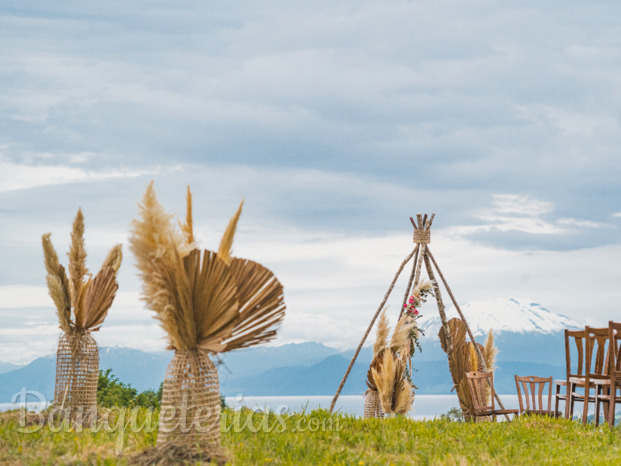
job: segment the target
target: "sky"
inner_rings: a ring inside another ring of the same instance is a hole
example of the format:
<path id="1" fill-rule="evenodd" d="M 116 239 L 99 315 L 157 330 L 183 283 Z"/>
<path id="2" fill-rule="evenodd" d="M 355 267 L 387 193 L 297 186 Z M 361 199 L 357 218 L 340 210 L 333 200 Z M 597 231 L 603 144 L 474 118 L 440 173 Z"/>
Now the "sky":
<path id="1" fill-rule="evenodd" d="M 54 353 L 60 331 L 46 287 L 40 236 L 48 231 L 65 264 L 71 224 L 79 206 L 85 212 L 87 265 L 95 272 L 114 243 L 127 243 L 129 226 L 146 187 L 153 179 L 161 203 L 170 212 L 183 215 L 186 185 L 194 194 L 195 231 L 202 248 L 214 249 L 239 202 L 245 200 L 233 254 L 259 261 L 272 270 L 284 285 L 287 314 L 275 344 L 315 340 L 337 348 L 356 347 L 402 260 L 413 250 L 410 215 L 436 213 L 430 246 L 459 302 L 521 296 L 584 324 L 601 325 L 621 315 L 621 25 L 621 4 L 612 1 L 516 2 L 471 1 L 222 2 L 183 1 L 27 2 L 6 0 L 0 8 L 0 361 L 20 363 Z M 98 343 L 158 351 L 166 346 L 163 332 L 140 300 L 141 288 L 131 251 L 125 246 L 118 296 L 101 331 L 95 337 Z M 389 308 L 395 316 L 406 287 L 403 279 L 398 282 Z M 437 312 L 428 302 L 422 312 Z"/>

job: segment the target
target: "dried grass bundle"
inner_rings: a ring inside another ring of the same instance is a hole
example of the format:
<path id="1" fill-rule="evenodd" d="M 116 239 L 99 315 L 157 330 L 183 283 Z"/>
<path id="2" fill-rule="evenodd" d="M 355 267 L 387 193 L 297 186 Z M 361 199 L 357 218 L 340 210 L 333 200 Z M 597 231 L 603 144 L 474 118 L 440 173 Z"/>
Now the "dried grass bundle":
<path id="1" fill-rule="evenodd" d="M 381 315 L 378 325 L 376 340 L 373 350 L 374 356 L 369 368 L 366 382 L 369 390 L 378 392 L 381 405 L 384 413 L 392 413 L 403 414 L 409 411 L 413 402 L 413 388 L 406 378 L 406 368 L 410 353 L 410 344 L 409 333 L 416 325 L 415 320 L 403 315 L 397 324 L 389 343 L 388 338 L 389 330 L 385 309 Z"/>
<path id="2" fill-rule="evenodd" d="M 372 377 L 378 391 L 383 413 L 406 414 L 410 409 L 413 402 L 413 394 L 412 387 L 407 381 L 405 377 L 405 371 L 406 367 L 404 362 L 396 357 L 391 351 L 385 351 L 383 355 L 379 369 L 371 368 Z"/>
<path id="3" fill-rule="evenodd" d="M 143 298 L 168 335 L 170 348 L 183 351 L 198 349 L 214 352 L 224 352 L 268 341 L 276 336 L 276 327 L 283 320 L 285 308 L 282 285 L 269 270 L 259 264 L 248 260 L 232 258 L 230 254 L 237 223 L 241 214 L 243 201 L 231 219 L 222 239 L 219 252 L 193 250 L 186 251 L 194 242 L 191 193 L 188 187 L 186 221 L 181 227 L 184 235 L 175 230 L 171 221 L 171 215 L 167 214 L 157 200 L 152 182 L 147 188 L 142 202 L 139 206 L 140 219 L 132 221 L 130 246 L 137 259 L 137 263 L 143 283 Z"/>
<path id="4" fill-rule="evenodd" d="M 86 267 L 86 259 L 87 255 L 84 244 L 84 217 L 80 208 L 73 223 L 70 248 L 68 253 L 69 263 L 68 267 L 70 278 L 68 279 L 65 269 L 60 263 L 50 238 L 50 233 L 42 235 L 42 243 L 44 255 L 44 261 L 47 273 L 46 279 L 49 293 L 56 307 L 60 327 L 66 334 L 72 334 L 76 332 L 95 331 L 101 326 L 114 299 L 118 287 L 116 276 L 122 261 L 122 248 L 120 244 L 115 246 L 108 254 L 100 271 L 93 281 Z"/>
<path id="5" fill-rule="evenodd" d="M 42 236 L 42 241 L 49 293 L 56 306 L 60 327 L 64 332 L 59 341 L 56 360 L 56 370 L 54 394 L 54 403 L 69 410 L 63 412 L 62 416 L 72 418 L 81 426 L 91 416 L 82 417 L 81 412 L 96 412 L 97 379 L 99 368 L 99 354 L 96 342 L 92 337 L 91 332 L 99 330 L 111 306 L 118 288 L 116 276 L 122 261 L 121 245 L 115 246 L 108 254 L 101 269 L 93 279 L 86 267 L 86 252 L 84 244 L 84 218 L 80 208 L 73 223 L 70 248 L 68 254 L 70 279 L 67 278 L 64 267 L 60 264 L 48 233 Z"/>

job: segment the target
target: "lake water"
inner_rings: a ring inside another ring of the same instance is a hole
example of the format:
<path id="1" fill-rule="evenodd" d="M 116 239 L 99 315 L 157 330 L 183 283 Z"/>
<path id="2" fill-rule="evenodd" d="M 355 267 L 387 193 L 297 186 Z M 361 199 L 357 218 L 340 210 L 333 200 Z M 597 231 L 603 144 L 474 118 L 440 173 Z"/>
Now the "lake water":
<path id="1" fill-rule="evenodd" d="M 238 396 L 236 397 L 226 397 L 226 403 L 233 408 L 237 409 L 243 406 L 253 410 L 270 410 L 277 413 L 294 412 L 308 412 L 318 408 L 329 409 L 333 396 Z M 407 414 L 410 418 L 418 420 L 432 419 L 446 413 L 451 409 L 459 406 L 456 395 L 416 395 L 412 410 Z M 338 398 L 334 411 L 362 417 L 364 408 L 364 395 L 347 395 Z M 519 408 L 517 395 L 499 395 L 506 409 L 515 409 Z M 26 408 L 30 410 L 37 410 L 47 407 L 48 403 L 37 401 L 28 401 Z M 23 407 L 24 403 L 0 403 L 0 411 Z M 576 402 L 575 415 L 581 412 L 581 404 Z"/>
<path id="2" fill-rule="evenodd" d="M 238 397 L 226 397 L 227 404 L 236 409 L 242 406 L 255 410 L 263 410 L 268 409 L 277 413 L 308 411 L 319 408 L 329 409 L 333 396 L 328 396 L 242 396 Z M 409 417 L 419 420 L 432 419 L 446 413 L 451 409 L 459 407 L 457 395 L 416 395 L 412 410 L 408 413 Z M 360 395 L 339 396 L 335 407 L 335 411 L 362 417 L 364 409 L 364 396 Z M 500 395 L 506 408 L 518 408 L 517 395 Z"/>

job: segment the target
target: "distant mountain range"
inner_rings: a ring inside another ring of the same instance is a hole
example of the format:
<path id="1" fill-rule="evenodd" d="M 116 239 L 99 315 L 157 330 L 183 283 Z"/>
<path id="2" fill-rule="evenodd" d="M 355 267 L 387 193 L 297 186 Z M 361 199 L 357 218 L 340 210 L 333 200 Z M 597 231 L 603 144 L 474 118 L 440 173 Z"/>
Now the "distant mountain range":
<path id="1" fill-rule="evenodd" d="M 515 393 L 514 374 L 549 376 L 564 378 L 564 355 L 563 328 L 576 328 L 578 324 L 565 317 L 554 314 L 535 303 L 512 298 L 504 300 L 483 301 L 464 306 L 463 310 L 469 323 L 479 342 L 483 343 L 489 327 L 493 328 L 496 346 L 499 350 L 495 380 L 498 393 Z M 275 347 L 263 347 L 251 348 L 222 355 L 218 366 L 222 393 L 228 396 L 313 395 L 333 395 L 355 351 L 351 350 L 341 352 L 319 343 L 309 342 Z M 110 368 L 119 379 L 139 390 L 157 389 L 164 377 L 173 352 L 147 353 L 130 348 L 100 348 L 100 369 Z M 449 394 L 452 388 L 452 382 L 445 353 L 441 350 L 437 335 L 440 320 L 433 308 L 419 321 L 426 334 L 421 340 L 423 351 L 415 354 L 413 362 L 415 369 L 414 378 L 419 394 Z M 55 358 L 40 358 L 25 366 L 0 374 L 0 402 L 6 402 L 23 387 L 43 393 L 50 400 L 53 394 L 55 369 Z M 365 379 L 372 355 L 372 347 L 365 347 L 361 352 L 341 394 L 358 395 L 366 390 Z M 368 342 L 373 343 L 374 333 Z"/>

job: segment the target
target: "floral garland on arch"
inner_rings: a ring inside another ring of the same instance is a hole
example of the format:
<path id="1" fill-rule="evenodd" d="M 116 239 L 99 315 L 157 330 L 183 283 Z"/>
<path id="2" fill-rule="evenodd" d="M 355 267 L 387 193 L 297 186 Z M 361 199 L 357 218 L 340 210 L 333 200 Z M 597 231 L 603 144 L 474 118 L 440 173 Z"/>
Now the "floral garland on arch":
<path id="1" fill-rule="evenodd" d="M 426 302 L 429 296 L 434 296 L 433 291 L 433 283 L 429 281 L 419 283 L 413 290 L 412 293 L 403 305 L 403 312 L 408 322 L 414 322 L 414 325 L 411 329 L 408 335 L 410 342 L 410 359 L 414 356 L 416 348 L 421 353 L 420 336 L 425 334 L 418 326 L 416 321 L 423 316 L 418 309 L 422 304 Z M 415 389 L 418 388 L 412 381 L 412 376 L 413 368 L 410 360 L 409 368 L 406 366 L 405 376 Z"/>

